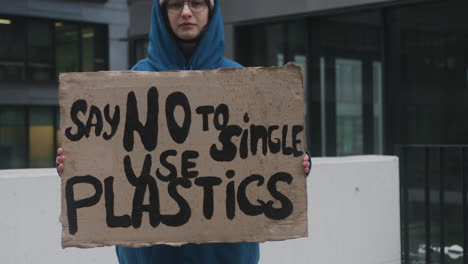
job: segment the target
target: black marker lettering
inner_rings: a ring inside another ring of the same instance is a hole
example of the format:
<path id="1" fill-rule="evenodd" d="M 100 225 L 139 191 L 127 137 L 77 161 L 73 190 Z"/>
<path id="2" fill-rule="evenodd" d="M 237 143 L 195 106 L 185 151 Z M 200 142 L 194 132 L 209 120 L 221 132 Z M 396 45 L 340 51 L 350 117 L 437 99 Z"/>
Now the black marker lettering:
<path id="1" fill-rule="evenodd" d="M 95 134 L 98 138 L 101 134 L 103 126 L 102 114 L 99 108 L 93 105 L 90 107 L 90 111 L 85 130 L 85 136 L 88 138 L 90 136 L 90 132 L 92 127 L 95 127 Z M 96 119 L 94 123 L 93 120 Z"/>
<path id="2" fill-rule="evenodd" d="M 106 140 L 110 140 L 115 134 L 117 130 L 118 126 L 120 122 L 120 109 L 118 105 L 116 106 L 115 107 L 114 114 L 111 118 L 110 113 L 110 108 L 109 104 L 107 104 L 104 109 L 104 114 L 106 121 L 110 124 L 111 128 L 111 132 L 109 135 L 106 131 L 103 135 L 103 138 Z"/>
<path id="3" fill-rule="evenodd" d="M 249 132 L 248 129 L 245 129 L 242 134 L 242 135 L 240 143 L 239 152 L 241 160 L 242 159 L 246 159 L 248 156 L 248 145 L 247 140 L 248 142 L 248 136 Z"/>
<path id="4" fill-rule="evenodd" d="M 210 149 L 210 156 L 216 161 L 225 161 L 223 162 L 231 161 L 234 159 L 237 153 L 237 147 L 232 143 L 231 138 L 234 136 L 239 136 L 242 132 L 242 128 L 236 125 L 229 125 L 220 132 L 218 139 L 222 144 L 222 149 L 218 151 L 216 144 L 213 144 Z"/>
<path id="5" fill-rule="evenodd" d="M 248 200 L 246 192 L 247 188 L 247 186 L 251 183 L 255 181 L 258 181 L 257 186 L 259 186 L 263 185 L 264 181 L 264 176 L 254 174 L 244 179 L 239 185 L 237 195 L 237 199 L 239 206 L 240 210 L 243 211 L 246 215 L 253 216 L 259 215 L 263 213 L 263 207 L 261 202 L 259 200 L 260 205 L 254 205 Z"/>
<path id="6" fill-rule="evenodd" d="M 303 131 L 303 126 L 298 125 L 294 125 L 292 131 L 292 142 L 294 157 L 298 157 L 303 155 L 303 152 L 298 150 L 297 147 L 297 145 L 301 143 L 301 140 L 297 139 L 297 135 L 302 131 Z"/>
<path id="7" fill-rule="evenodd" d="M 161 180 L 161 181 L 168 182 L 176 178 L 177 176 L 177 170 L 175 166 L 166 159 L 170 156 L 174 156 L 178 155 L 176 150 L 168 150 L 163 152 L 160 156 L 160 164 L 164 166 L 165 168 L 169 170 L 169 174 L 168 175 L 164 175 L 161 173 L 159 168 L 157 169 L 156 174 L 157 178 Z"/>
<path id="8" fill-rule="evenodd" d="M 215 113 L 214 112 L 214 107 L 212 106 L 201 106 L 196 109 L 196 113 L 202 115 L 203 123 L 203 131 L 209 131 L 209 122 L 208 118 L 209 114 Z"/>
<path id="9" fill-rule="evenodd" d="M 171 197 L 176 201 L 180 209 L 178 213 L 174 215 L 162 215 L 161 218 L 162 223 L 168 226 L 174 227 L 181 226 L 187 223 L 191 216 L 191 209 L 188 203 L 177 191 L 177 186 L 179 185 L 185 188 L 190 188 L 192 185 L 191 181 L 185 178 L 176 178 L 169 183 L 168 188 L 168 192 Z"/>
<path id="10" fill-rule="evenodd" d="M 288 130 L 288 126 L 286 125 L 284 125 L 282 131 L 282 151 L 283 155 L 291 155 L 293 150 L 292 151 L 292 147 L 290 147 L 286 146 Z"/>
<path id="11" fill-rule="evenodd" d="M 226 214 L 227 216 L 230 220 L 234 219 L 235 215 L 236 204 L 235 201 L 236 198 L 234 181 L 232 181 L 228 183 L 226 187 Z"/>
<path id="12" fill-rule="evenodd" d="M 279 129 L 279 126 L 275 125 L 274 126 L 270 126 L 268 129 L 268 137 L 269 139 L 268 144 L 270 152 L 271 153 L 275 154 L 279 152 L 281 150 L 281 146 L 280 139 L 276 138 L 275 137 L 275 141 L 273 141 L 272 136 L 273 131 Z"/>
<path id="13" fill-rule="evenodd" d="M 189 133 L 190 128 L 191 124 L 191 112 L 190 105 L 187 98 L 184 93 L 178 92 L 174 92 L 169 95 L 166 100 L 166 104 L 165 108 L 166 112 L 167 126 L 169 130 L 170 135 L 175 142 L 180 144 L 184 143 Z M 174 113 L 176 106 L 181 106 L 184 111 L 184 121 L 182 126 L 179 126 L 175 119 Z"/>
<path id="14" fill-rule="evenodd" d="M 193 151 L 187 150 L 182 153 L 181 166 L 181 173 L 184 178 L 194 178 L 198 176 L 198 171 L 189 171 L 189 169 L 194 168 L 196 167 L 196 163 L 189 161 L 191 159 L 195 159 L 199 157 L 199 153 L 195 151 Z"/>
<path id="15" fill-rule="evenodd" d="M 203 204 L 203 212 L 206 219 L 211 219 L 214 209 L 214 192 L 213 187 L 221 184 L 222 180 L 220 178 L 216 177 L 201 177 L 195 179 L 195 184 L 198 186 L 202 186 L 203 188 L 204 195 Z"/>
<path id="16" fill-rule="evenodd" d="M 261 146 L 263 155 L 266 155 L 268 148 L 267 142 L 268 134 L 267 130 L 265 126 L 261 126 L 253 125 L 253 123 L 250 127 L 250 145 L 251 151 L 254 156 L 257 152 L 258 142 L 261 138 L 262 144 Z"/>
<path id="17" fill-rule="evenodd" d="M 140 177 L 137 178 L 133 171 L 131 161 L 128 155 L 124 157 L 124 168 L 127 179 L 135 188 L 132 211 L 132 221 L 133 227 L 138 228 L 141 226 L 142 216 L 143 211 L 149 212 L 150 223 L 152 227 L 157 227 L 160 223 L 160 212 L 159 193 L 156 181 L 150 174 L 151 166 L 152 166 L 151 155 L 147 154 L 145 158 Z M 149 189 L 149 205 L 143 205 L 146 190 Z"/>
<path id="18" fill-rule="evenodd" d="M 216 129 L 218 130 L 222 130 L 228 125 L 229 121 L 229 109 L 227 105 L 225 104 L 222 104 L 218 105 L 215 111 L 213 122 Z M 219 120 L 220 115 L 224 116 L 223 117 L 223 123 L 220 123 Z"/>
<path id="19" fill-rule="evenodd" d="M 232 181 L 227 184 L 226 189 L 226 213 L 227 217 L 231 220 L 235 217 L 236 201 L 235 194 L 235 190 L 234 181 Z M 235 175 L 235 171 L 229 169 L 226 173 L 226 177 L 230 179 L 234 177 Z"/>
<path id="20" fill-rule="evenodd" d="M 113 187 L 114 177 L 110 176 L 104 180 L 105 190 L 105 198 L 106 216 L 106 220 L 107 226 L 112 228 L 123 227 L 125 228 L 131 226 L 132 221 L 129 215 L 117 216 L 115 216 L 114 209 L 114 191 Z"/>
<path id="21" fill-rule="evenodd" d="M 125 150 L 129 152 L 133 150 L 134 144 L 134 131 L 138 132 L 141 138 L 142 143 L 147 151 L 152 151 L 157 147 L 158 129 L 158 116 L 159 112 L 158 97 L 159 99 L 158 91 L 154 86 L 148 90 L 147 97 L 147 113 L 146 122 L 144 126 L 142 124 L 139 120 L 137 101 L 134 92 L 130 92 L 127 97 L 127 108 L 125 128 L 124 132 L 123 143 Z"/>
<path id="22" fill-rule="evenodd" d="M 264 212 L 265 216 L 271 219 L 278 220 L 284 219 L 291 215 L 293 211 L 293 203 L 283 194 L 277 191 L 276 183 L 280 181 L 285 182 L 288 184 L 291 184 L 293 179 L 291 175 L 284 172 L 280 172 L 273 175 L 270 179 L 267 184 L 267 188 L 272 196 L 272 197 L 281 202 L 281 208 L 277 209 L 272 207 L 273 202 L 269 201 L 264 207 Z"/>
<path id="23" fill-rule="evenodd" d="M 77 130 L 75 134 L 71 133 L 72 127 L 67 128 L 65 131 L 65 135 L 69 140 L 74 141 L 79 141 L 84 136 L 85 130 L 85 126 L 83 122 L 78 118 L 78 113 L 81 112 L 85 115 L 87 111 L 87 102 L 84 100 L 78 100 L 73 103 L 73 104 L 70 110 L 70 115 L 71 119 L 76 126 Z"/>
<path id="24" fill-rule="evenodd" d="M 67 206 L 67 212 L 69 228 L 69 232 L 72 236 L 78 231 L 77 218 L 77 209 L 85 207 L 90 207 L 98 203 L 102 195 L 103 190 L 101 182 L 96 178 L 92 176 L 89 175 L 85 176 L 76 176 L 69 179 L 66 183 L 65 191 L 65 195 Z M 93 196 L 79 200 L 75 200 L 74 193 L 74 184 L 84 183 L 92 185 L 96 193 Z"/>

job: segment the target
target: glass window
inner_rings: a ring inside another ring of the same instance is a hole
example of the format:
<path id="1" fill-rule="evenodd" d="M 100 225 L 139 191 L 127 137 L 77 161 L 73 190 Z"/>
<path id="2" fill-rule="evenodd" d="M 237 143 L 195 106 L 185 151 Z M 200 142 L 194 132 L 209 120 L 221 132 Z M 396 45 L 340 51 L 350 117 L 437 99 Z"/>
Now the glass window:
<path id="1" fill-rule="evenodd" d="M 56 55 L 55 53 L 56 61 L 56 73 L 57 75 L 62 72 L 80 72 L 79 47 L 79 42 L 78 25 L 69 23 L 61 22 L 56 22 L 55 25 Z"/>
<path id="2" fill-rule="evenodd" d="M 466 15 L 468 1 L 449 0 L 421 5 L 395 8 L 392 14 L 396 23 L 391 38 L 395 40 L 389 58 L 389 80 L 397 80 L 388 91 L 392 99 L 387 109 L 389 114 L 388 127 L 392 136 L 389 141 L 394 145 L 403 145 L 414 144 L 432 146 L 437 159 L 430 159 L 427 164 L 415 158 L 408 157 L 404 162 L 420 168 L 428 167 L 426 174 L 430 176 L 430 199 L 410 200 L 407 216 L 408 226 L 405 257 L 416 263 L 465 263 L 463 252 L 459 249 L 465 245 L 463 234 L 467 226 L 466 222 L 463 218 L 462 191 L 463 182 L 462 163 L 459 147 L 451 149 L 440 146 L 468 144 L 468 124 L 466 120 L 468 91 L 467 86 L 468 48 L 468 19 Z M 422 193 L 424 187 L 420 184 L 409 190 L 409 196 Z M 425 202 L 430 215 L 426 216 L 415 208 L 422 208 Z M 407 173 L 407 180 L 416 181 L 419 174 Z M 419 254 L 421 247 L 431 248 L 430 254 Z M 429 225 L 428 232 L 424 229 L 426 220 Z M 429 237 L 430 245 L 425 243 Z M 442 191 L 443 199 L 439 196 Z"/>
<path id="3" fill-rule="evenodd" d="M 284 40 L 286 36 L 284 30 L 285 25 L 282 23 L 277 23 L 264 26 L 264 40 L 265 42 L 263 47 L 265 54 L 265 58 L 266 60 L 264 66 L 283 66 L 286 62 L 285 45 L 284 47 L 285 42 Z"/>
<path id="4" fill-rule="evenodd" d="M 468 20 L 466 14 L 468 7 L 468 1 L 445 1 L 437 4 L 400 8 L 396 10 L 396 14 L 401 34 L 399 46 L 402 50 L 398 57 L 392 57 L 395 63 L 392 70 L 401 76 L 401 83 L 393 89 L 395 99 L 391 103 L 391 113 L 395 120 L 401 120 L 401 123 L 392 125 L 395 130 L 394 144 L 468 144 L 468 125 L 466 121 L 468 91 L 466 83 L 466 70 L 468 66 Z"/>
<path id="5" fill-rule="evenodd" d="M 83 71 L 86 72 L 93 72 L 95 69 L 95 35 L 94 28 L 93 26 L 87 25 L 88 26 L 83 26 L 82 31 L 81 39 L 82 43 L 82 63 Z"/>
<path id="6" fill-rule="evenodd" d="M 242 65 L 249 66 L 263 66 L 267 67 L 272 66 L 283 66 L 286 60 L 285 55 L 285 23 L 275 23 L 273 24 L 266 24 L 242 27 L 238 31 L 238 38 L 242 40 L 242 41 L 238 47 L 239 61 Z"/>
<path id="7" fill-rule="evenodd" d="M 302 19 L 298 21 L 288 22 L 286 25 L 287 34 L 287 38 L 286 43 L 287 51 L 285 52 L 287 57 L 285 62 L 292 61 L 299 65 L 303 68 L 304 78 L 307 83 L 307 75 L 306 42 L 306 34 L 305 23 Z M 307 85 L 304 86 L 307 87 Z"/>
<path id="8" fill-rule="evenodd" d="M 54 166 L 55 150 L 55 132 L 54 121 L 55 109 L 48 107 L 30 107 L 29 118 L 30 122 L 29 127 L 29 167 L 34 168 L 45 168 Z"/>
<path id="9" fill-rule="evenodd" d="M 52 29 L 50 23 L 46 22 L 36 21 L 30 21 L 27 24 L 27 29 L 28 67 L 28 75 L 31 80 L 37 80 L 41 81 L 46 80 L 51 80 L 53 77 L 53 65 L 52 58 L 53 60 L 52 47 Z"/>
<path id="10" fill-rule="evenodd" d="M 362 61 L 354 59 L 335 58 L 336 86 L 336 126 L 337 148 L 336 155 L 341 156 L 363 153 L 363 103 L 363 86 Z"/>
<path id="11" fill-rule="evenodd" d="M 107 30 L 105 26 L 99 25 L 82 25 L 81 42 L 82 57 L 81 63 L 83 68 L 82 71 L 89 72 L 107 70 Z"/>
<path id="12" fill-rule="evenodd" d="M 26 122 L 26 113 L 24 109 L 11 107 L 0 107 L 0 169 L 4 169 L 23 168 L 27 167 L 26 152 L 27 141 Z"/>
<path id="13" fill-rule="evenodd" d="M 23 80 L 25 76 L 24 72 L 25 70 L 25 47 L 24 28 L 24 24 L 22 20 L 18 18 L 6 18 L 0 17 L 0 80 Z"/>
<path id="14" fill-rule="evenodd" d="M 148 55 L 148 45 L 149 41 L 145 39 L 141 40 L 135 40 L 135 63 L 147 57 Z"/>
<path id="15" fill-rule="evenodd" d="M 95 25 L 94 28 L 94 44 L 95 49 L 94 54 L 94 70 L 97 71 L 101 71 L 108 70 L 108 31 L 107 26 L 103 25 Z"/>
<path id="16" fill-rule="evenodd" d="M 383 75 L 382 62 L 377 60 L 373 62 L 372 67 L 373 105 L 373 133 L 374 143 L 373 141 L 374 149 L 374 153 L 383 154 L 384 152 L 383 145 L 384 147 L 383 130 L 384 125 L 383 104 Z"/>
<path id="17" fill-rule="evenodd" d="M 311 20 L 311 27 L 317 29 L 311 33 L 314 40 L 310 48 L 313 58 L 312 89 L 316 86 L 320 92 L 321 110 L 320 118 L 319 116 L 322 147 L 321 155 L 334 156 L 383 153 L 382 67 L 381 22 L 380 12 L 374 11 L 319 18 Z"/>

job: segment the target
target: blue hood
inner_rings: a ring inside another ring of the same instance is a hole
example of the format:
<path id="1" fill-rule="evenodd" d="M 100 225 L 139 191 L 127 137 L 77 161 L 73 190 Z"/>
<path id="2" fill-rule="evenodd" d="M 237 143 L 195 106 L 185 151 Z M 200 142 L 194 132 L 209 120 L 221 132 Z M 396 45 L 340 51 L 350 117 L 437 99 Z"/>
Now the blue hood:
<path id="1" fill-rule="evenodd" d="M 159 0 L 154 0 L 153 4 L 150 28 L 148 52 L 148 57 L 135 65 L 131 70 L 150 71 L 181 70 L 200 70 L 213 69 L 227 67 L 239 67 L 240 65 L 234 62 L 228 60 L 223 57 L 224 51 L 224 33 L 222 16 L 219 6 L 219 0 L 215 0 L 213 12 L 206 30 L 203 35 L 189 61 L 186 61 L 182 53 L 176 44 L 174 37 L 167 27 L 159 4 Z"/>

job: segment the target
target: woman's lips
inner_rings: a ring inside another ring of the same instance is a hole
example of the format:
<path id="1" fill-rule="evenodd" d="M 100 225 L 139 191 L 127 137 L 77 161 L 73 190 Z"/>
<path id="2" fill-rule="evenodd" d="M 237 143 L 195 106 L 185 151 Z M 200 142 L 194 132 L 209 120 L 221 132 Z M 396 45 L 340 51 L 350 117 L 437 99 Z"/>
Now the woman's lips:
<path id="1" fill-rule="evenodd" d="M 179 27 L 186 28 L 191 28 L 196 25 L 192 23 L 183 23 L 179 25 L 181 26 Z"/>

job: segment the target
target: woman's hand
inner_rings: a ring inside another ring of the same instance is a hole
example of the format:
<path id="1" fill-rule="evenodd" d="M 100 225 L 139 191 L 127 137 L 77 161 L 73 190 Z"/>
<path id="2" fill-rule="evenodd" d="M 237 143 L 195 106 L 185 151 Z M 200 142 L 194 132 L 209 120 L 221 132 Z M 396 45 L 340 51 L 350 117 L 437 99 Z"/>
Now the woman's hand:
<path id="1" fill-rule="evenodd" d="M 57 171 L 61 177 L 61 175 L 64 169 L 64 165 L 63 163 L 65 159 L 64 152 L 62 148 L 58 148 L 57 151 L 58 156 L 56 158 L 57 167 Z"/>
<path id="2" fill-rule="evenodd" d="M 309 156 L 306 154 L 305 153 L 303 157 L 302 166 L 303 168 L 305 173 L 308 174 L 310 169 L 310 167 Z"/>

